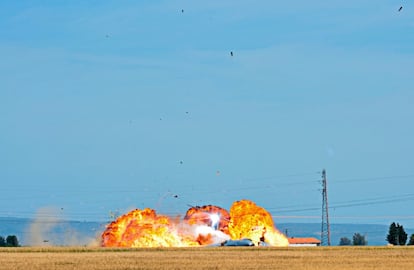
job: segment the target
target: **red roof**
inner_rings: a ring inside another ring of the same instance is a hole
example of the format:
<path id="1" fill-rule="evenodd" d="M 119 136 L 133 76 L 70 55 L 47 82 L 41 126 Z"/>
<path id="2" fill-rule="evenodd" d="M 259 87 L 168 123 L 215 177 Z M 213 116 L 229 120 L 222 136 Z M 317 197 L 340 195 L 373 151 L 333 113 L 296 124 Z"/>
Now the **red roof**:
<path id="1" fill-rule="evenodd" d="M 317 239 L 312 237 L 307 238 L 303 238 L 297 237 L 299 238 L 293 237 L 289 238 L 288 237 L 289 244 L 320 244 L 321 242 L 321 241 Z"/>

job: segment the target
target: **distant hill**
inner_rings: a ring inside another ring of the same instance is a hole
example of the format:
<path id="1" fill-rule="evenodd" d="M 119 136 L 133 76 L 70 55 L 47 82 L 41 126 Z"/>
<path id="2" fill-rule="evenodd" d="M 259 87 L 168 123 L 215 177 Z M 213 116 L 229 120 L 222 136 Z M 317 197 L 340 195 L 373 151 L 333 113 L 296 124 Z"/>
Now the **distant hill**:
<path id="1" fill-rule="evenodd" d="M 48 220 L 36 221 L 32 219 L 24 218 L 0 217 L 0 236 L 6 237 L 9 235 L 17 235 L 20 245 L 89 245 L 95 243 L 105 228 L 106 223 L 87 221 L 66 221 Z M 366 236 L 369 246 L 386 245 L 386 236 L 390 225 L 366 224 L 331 224 L 331 245 L 338 245 L 341 237 L 347 237 L 352 240 L 353 233 L 359 233 Z M 320 239 L 321 224 L 317 223 L 281 223 L 276 226 L 281 232 L 286 233 L 291 237 L 314 237 Z M 405 228 L 406 232 L 410 237 L 414 230 Z"/>
<path id="2" fill-rule="evenodd" d="M 51 219 L 39 220 L 24 218 L 0 217 L 0 236 L 6 237 L 9 235 L 16 235 L 21 245 L 89 245 L 96 241 L 94 241 L 104 229 L 106 224 L 98 222 L 83 221 L 72 221 Z"/>
<path id="3" fill-rule="evenodd" d="M 389 229 L 389 225 L 373 224 L 330 224 L 331 234 L 331 245 L 339 245 L 340 238 L 345 237 L 349 238 L 352 242 L 352 238 L 355 233 L 359 233 L 365 236 L 370 246 L 387 245 L 386 237 Z M 321 229 L 321 223 L 281 223 L 276 226 L 281 232 L 286 233 L 286 229 L 289 237 L 314 237 L 320 239 Z M 414 230 L 405 228 L 406 233 L 410 236 L 414 231 Z"/>

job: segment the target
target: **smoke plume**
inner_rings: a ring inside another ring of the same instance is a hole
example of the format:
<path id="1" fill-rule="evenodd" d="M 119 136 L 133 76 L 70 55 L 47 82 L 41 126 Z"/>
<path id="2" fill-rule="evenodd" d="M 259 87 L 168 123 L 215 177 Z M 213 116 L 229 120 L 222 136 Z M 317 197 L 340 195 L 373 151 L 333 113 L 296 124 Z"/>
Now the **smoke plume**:
<path id="1" fill-rule="evenodd" d="M 86 246 L 97 245 L 96 239 L 90 236 L 86 236 L 72 228 L 70 222 L 64 219 L 61 209 L 53 207 L 44 207 L 37 210 L 35 217 L 29 226 L 28 230 L 28 234 L 26 237 L 27 241 L 27 245 L 32 246 Z"/>

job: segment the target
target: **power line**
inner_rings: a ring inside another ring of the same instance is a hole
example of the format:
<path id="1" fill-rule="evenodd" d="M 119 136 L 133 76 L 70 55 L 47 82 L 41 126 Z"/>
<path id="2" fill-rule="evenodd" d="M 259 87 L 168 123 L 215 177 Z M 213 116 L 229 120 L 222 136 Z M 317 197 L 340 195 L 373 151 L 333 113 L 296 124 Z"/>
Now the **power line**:
<path id="1" fill-rule="evenodd" d="M 351 207 L 358 206 L 374 205 L 391 203 L 409 201 L 414 199 L 414 193 L 411 194 L 397 195 L 378 197 L 363 199 L 340 202 L 335 204 L 331 204 L 330 209 Z M 268 208 L 269 211 L 274 212 L 281 213 L 300 212 L 313 211 L 321 209 L 315 205 L 316 206 L 300 208 L 295 208 L 296 206 L 277 208 Z"/>
<path id="2" fill-rule="evenodd" d="M 295 173 L 283 175 L 273 176 L 260 177 L 250 178 L 246 178 L 244 179 L 250 181 L 267 180 L 284 180 L 287 178 L 302 176 L 306 176 L 319 174 L 321 172 L 309 172 L 305 173 Z"/>
<path id="3" fill-rule="evenodd" d="M 247 178 L 245 183 L 240 183 L 227 188 L 227 192 L 239 191 L 248 190 L 246 191 L 269 189 L 269 188 L 293 185 L 314 184 L 318 180 L 312 181 L 303 181 L 294 178 L 304 176 L 314 175 L 317 172 L 309 172 L 307 173 L 296 173 L 274 176 L 251 178 Z M 414 194 L 407 194 L 403 195 L 397 195 L 365 199 L 360 199 L 335 203 L 330 205 L 330 209 L 338 208 L 355 207 L 393 203 L 414 200 Z M 28 186 L 23 186 L 22 188 L 30 188 L 34 187 L 42 194 L 55 195 L 65 193 L 85 193 L 96 192 L 125 193 L 138 193 L 135 189 L 126 190 L 122 188 L 112 188 L 105 186 L 94 187 L 88 186 L 84 188 L 77 190 L 60 189 L 55 191 L 49 192 L 44 185 L 31 184 Z M 344 183 L 396 179 L 409 179 L 414 177 L 414 174 L 405 174 L 407 175 L 384 176 L 361 178 L 354 178 L 342 179 L 332 182 L 337 183 Z M 321 206 L 310 206 L 306 205 L 302 207 L 298 206 L 292 206 L 273 208 L 266 208 L 272 212 L 283 213 L 288 213 L 312 211 L 319 210 Z M 202 192 L 203 194 L 218 193 L 217 188 L 203 187 L 198 185 L 189 185 L 184 183 L 179 187 L 174 186 L 174 190 L 192 188 L 191 195 Z M 80 219 L 86 219 L 106 217 L 106 212 L 94 211 L 87 213 L 83 213 L 67 214 L 70 216 L 75 216 Z M 85 204 L 92 205 L 115 201 L 118 201 L 107 196 L 102 196 L 100 199 L 91 201 L 88 197 L 81 201 Z M 153 194 L 160 191 L 149 187 L 147 190 L 142 190 L 136 196 L 142 199 L 152 198 Z M 11 214 L 30 215 L 34 215 L 32 211 L 0 211 L 0 214 L 5 214 L 9 217 Z M 40 195 L 35 195 L 32 191 L 31 195 L 15 194 L 14 200 L 17 200 L 40 197 Z M 71 196 L 62 203 L 74 203 L 75 196 Z M 248 183 L 261 180 L 265 182 L 254 185 Z M 268 180 L 277 180 L 278 184 L 270 184 Z M 299 180 L 293 182 L 285 181 L 288 180 Z M 181 192 L 177 192 L 179 195 L 184 194 Z M 220 185 L 220 191 L 224 187 Z M 286 182 L 278 183 L 283 180 Z M 15 187 L 20 185 L 13 184 Z"/>
<path id="4" fill-rule="evenodd" d="M 414 195 L 413 197 L 407 198 L 401 198 L 391 199 L 380 201 L 367 202 L 353 203 L 339 205 L 335 205 L 331 208 L 341 208 L 359 206 L 373 205 L 384 204 L 389 203 L 407 201 L 412 200 L 414 199 Z"/>
<path id="5" fill-rule="evenodd" d="M 414 174 L 408 174 L 406 175 L 385 176 L 370 177 L 362 178 L 348 178 L 336 180 L 335 179 L 334 183 L 340 183 L 347 182 L 345 183 L 354 182 L 363 182 L 381 180 L 398 179 L 402 179 L 413 178 L 414 176 Z"/>
<path id="6" fill-rule="evenodd" d="M 363 220 L 370 220 L 391 219 L 397 219 L 414 220 L 414 215 L 398 215 L 394 216 L 394 215 L 373 216 L 342 216 L 330 215 L 330 219 L 342 219 Z M 272 215 L 273 218 L 278 219 L 320 219 L 320 215 Z"/>

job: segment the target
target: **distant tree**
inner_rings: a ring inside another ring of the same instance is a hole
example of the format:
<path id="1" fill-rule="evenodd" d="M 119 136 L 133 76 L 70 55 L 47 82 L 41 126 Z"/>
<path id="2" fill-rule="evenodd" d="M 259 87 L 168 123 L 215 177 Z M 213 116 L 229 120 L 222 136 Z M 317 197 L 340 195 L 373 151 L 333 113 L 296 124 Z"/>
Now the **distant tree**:
<path id="1" fill-rule="evenodd" d="M 6 246 L 6 242 L 4 237 L 0 236 L 0 247 L 5 247 Z"/>
<path id="2" fill-rule="evenodd" d="M 389 231 L 386 240 L 387 240 L 389 244 L 396 245 L 397 245 L 397 241 L 398 237 L 397 234 L 398 234 L 397 230 L 397 226 L 395 222 L 394 222 L 390 224 Z"/>
<path id="3" fill-rule="evenodd" d="M 340 244 L 340 246 L 351 245 L 351 241 L 350 239 L 346 237 L 342 237 L 340 240 L 339 246 Z"/>
<path id="4" fill-rule="evenodd" d="M 407 245 L 414 245 L 414 234 L 411 234 L 409 241 Z"/>
<path id="5" fill-rule="evenodd" d="M 404 229 L 402 225 L 399 228 L 399 232 L 398 230 L 399 235 L 398 239 L 399 241 L 399 245 L 405 245 L 407 241 L 408 236 Z"/>
<path id="6" fill-rule="evenodd" d="M 6 241 L 6 245 L 9 247 L 19 247 L 19 243 L 17 237 L 14 235 L 9 235 L 8 237 L 7 235 Z"/>
<path id="7" fill-rule="evenodd" d="M 405 245 L 407 240 L 408 236 L 403 227 L 403 226 L 397 223 L 397 225 L 394 221 L 390 226 L 388 235 L 387 236 L 387 240 L 389 244 L 396 245 Z"/>
<path id="8" fill-rule="evenodd" d="M 358 246 L 362 246 L 367 245 L 367 239 L 366 241 L 365 236 L 358 233 L 355 233 L 353 236 L 353 245 Z"/>

